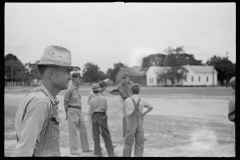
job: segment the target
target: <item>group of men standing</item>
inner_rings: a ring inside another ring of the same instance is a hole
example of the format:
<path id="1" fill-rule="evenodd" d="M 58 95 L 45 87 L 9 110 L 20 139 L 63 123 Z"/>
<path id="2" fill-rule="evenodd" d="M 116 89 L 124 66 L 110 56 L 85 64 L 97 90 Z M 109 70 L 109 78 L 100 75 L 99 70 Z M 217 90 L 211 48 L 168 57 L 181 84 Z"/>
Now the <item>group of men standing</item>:
<path id="1" fill-rule="evenodd" d="M 64 106 L 66 113 L 66 119 L 68 119 L 69 139 L 69 145 L 70 153 L 74 155 L 79 155 L 77 130 L 80 130 L 80 139 L 83 152 L 92 152 L 89 147 L 87 135 L 87 129 L 82 112 L 81 96 L 79 91 L 79 87 L 81 82 L 80 67 L 75 66 L 71 66 L 71 53 L 67 48 L 52 45 L 45 48 L 44 52 L 39 63 L 30 64 L 30 67 L 37 68 L 42 78 L 42 83 L 30 93 L 25 96 L 21 101 L 17 110 L 15 118 L 15 126 L 17 142 L 14 154 L 15 157 L 30 156 L 36 157 L 47 156 L 61 156 L 60 149 L 60 141 L 59 124 L 61 121 L 58 114 L 58 103 L 57 94 L 62 90 L 67 90 L 64 99 Z M 143 157 L 144 141 L 143 117 L 154 108 L 143 98 L 139 96 L 140 90 L 140 86 L 129 81 L 128 73 L 125 73 L 122 77 L 122 81 L 109 92 L 114 95 L 121 95 L 123 102 L 123 136 L 125 140 L 123 152 L 123 156 L 131 156 L 133 142 L 135 141 L 134 157 Z M 108 154 L 108 156 L 116 156 L 107 123 L 108 117 L 108 109 L 107 100 L 104 92 L 107 86 L 104 82 L 92 84 L 92 90 L 89 94 L 88 102 L 89 106 L 88 116 L 91 135 L 94 142 L 94 155 L 101 157 L 102 155 L 100 143 L 100 135 L 103 137 Z M 236 78 L 234 77 L 229 81 L 233 89 L 233 94 L 228 104 L 229 108 L 228 116 L 229 120 L 235 123 L 235 88 Z M 70 80 L 72 80 L 72 85 L 68 86 Z M 144 107 L 148 108 L 144 113 L 143 110 Z"/>
<path id="2" fill-rule="evenodd" d="M 30 67 L 37 68 L 42 78 L 42 82 L 40 86 L 36 88 L 30 93 L 23 98 L 18 107 L 15 118 L 15 124 L 17 143 L 14 154 L 14 156 L 61 156 L 60 151 L 60 143 L 59 124 L 61 120 L 58 115 L 58 105 L 59 101 L 56 97 L 61 90 L 67 90 L 64 99 L 64 106 L 66 113 L 66 119 L 68 120 L 69 138 L 69 145 L 70 153 L 74 155 L 80 155 L 78 148 L 78 139 L 77 130 L 80 130 L 80 139 L 83 152 L 92 152 L 89 147 L 87 135 L 87 129 L 82 112 L 81 96 L 79 91 L 79 87 L 81 82 L 80 67 L 75 66 L 71 66 L 71 53 L 67 48 L 52 45 L 45 48 L 44 52 L 39 63 L 30 64 Z M 109 93 L 116 95 L 118 94 L 122 97 L 124 106 L 123 109 L 123 137 L 125 138 L 125 142 L 123 152 L 123 156 L 131 156 L 132 145 L 135 139 L 135 151 L 134 155 L 139 157 L 143 156 L 144 141 L 143 124 L 143 117 L 154 108 L 142 98 L 138 96 L 140 90 L 140 86 L 129 81 L 128 73 L 125 73 L 122 77 L 122 82 L 116 86 Z M 88 116 L 91 135 L 94 142 L 94 155 L 100 157 L 102 156 L 100 142 L 100 135 L 103 137 L 108 154 L 108 156 L 116 156 L 107 123 L 108 117 L 108 106 L 104 91 L 107 86 L 103 81 L 92 85 L 92 90 L 89 94 L 88 102 L 89 106 Z M 147 111 L 143 112 L 143 107 L 147 107 Z M 72 80 L 72 85 L 68 85 L 70 80 Z"/>

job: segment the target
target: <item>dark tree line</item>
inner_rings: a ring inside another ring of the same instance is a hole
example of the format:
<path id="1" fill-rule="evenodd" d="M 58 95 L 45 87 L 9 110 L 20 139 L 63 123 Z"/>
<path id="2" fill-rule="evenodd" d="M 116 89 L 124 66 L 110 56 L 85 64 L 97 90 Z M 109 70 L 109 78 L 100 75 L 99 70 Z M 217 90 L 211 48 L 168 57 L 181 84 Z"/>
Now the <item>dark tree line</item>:
<path id="1" fill-rule="evenodd" d="M 221 86 L 226 85 L 228 85 L 229 80 L 234 76 L 235 76 L 235 74 L 236 64 L 232 63 L 228 58 L 229 57 L 224 57 L 214 56 L 208 60 L 206 64 L 209 65 L 213 65 L 218 72 L 218 80 L 221 84 Z"/>
<path id="2" fill-rule="evenodd" d="M 218 81 L 223 85 L 231 79 L 235 74 L 235 70 L 236 64 L 234 64 L 226 57 L 222 57 L 214 56 L 207 61 L 206 64 L 202 64 L 202 60 L 196 60 L 193 54 L 186 53 L 183 46 L 180 46 L 175 49 L 170 47 L 163 51 L 165 54 L 160 53 L 156 54 L 152 54 L 143 58 L 142 61 L 141 68 L 146 71 L 150 66 L 163 66 L 167 67 L 167 68 L 163 75 L 159 76 L 159 78 L 165 81 L 168 79 L 172 81 L 172 85 L 174 83 L 174 79 L 180 80 L 185 78 L 187 71 L 182 66 L 187 64 L 191 65 L 213 65 L 218 72 Z M 19 81 L 30 82 L 34 79 L 40 80 L 40 76 L 37 69 L 29 69 L 29 63 L 23 64 L 16 56 L 10 53 L 5 56 L 5 81 Z M 126 67 L 128 66 L 120 62 L 113 64 L 113 68 L 109 68 L 105 74 L 96 64 L 90 62 L 85 64 L 82 71 L 83 81 L 86 82 L 98 82 L 107 78 L 111 79 L 115 84 L 115 79 L 118 72 L 121 67 Z"/>

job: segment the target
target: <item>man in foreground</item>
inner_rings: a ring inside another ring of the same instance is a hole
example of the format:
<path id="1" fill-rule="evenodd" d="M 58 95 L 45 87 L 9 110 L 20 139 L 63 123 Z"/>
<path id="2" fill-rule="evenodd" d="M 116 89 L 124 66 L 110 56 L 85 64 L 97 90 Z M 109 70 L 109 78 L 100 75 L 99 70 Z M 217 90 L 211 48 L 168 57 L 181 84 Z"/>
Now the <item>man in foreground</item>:
<path id="1" fill-rule="evenodd" d="M 15 125 L 17 140 L 17 144 L 15 149 L 14 156 L 18 157 L 27 156 L 61 156 L 60 152 L 59 139 L 59 127 L 60 119 L 58 115 L 58 105 L 59 101 L 56 97 L 59 92 L 63 90 L 67 89 L 69 81 L 72 79 L 70 72 L 73 70 L 80 70 L 80 68 L 71 66 L 71 53 L 68 49 L 58 46 L 52 46 L 54 45 L 46 47 L 39 63 L 34 64 L 30 64 L 30 67 L 37 67 L 40 74 L 42 78 L 42 84 L 38 87 L 32 92 L 25 96 L 20 103 L 16 113 L 15 120 Z"/>

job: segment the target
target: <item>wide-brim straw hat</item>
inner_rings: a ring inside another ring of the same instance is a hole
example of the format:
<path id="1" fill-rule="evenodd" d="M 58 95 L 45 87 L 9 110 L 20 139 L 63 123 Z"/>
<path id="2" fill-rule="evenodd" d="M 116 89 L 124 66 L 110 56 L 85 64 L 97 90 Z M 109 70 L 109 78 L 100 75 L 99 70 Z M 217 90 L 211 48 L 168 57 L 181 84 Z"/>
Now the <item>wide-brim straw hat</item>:
<path id="1" fill-rule="evenodd" d="M 98 91 L 102 90 L 100 86 L 98 85 L 100 84 L 95 83 L 93 84 L 92 85 L 92 90 L 94 91 Z"/>
<path id="2" fill-rule="evenodd" d="M 30 67 L 35 68 L 39 65 L 56 66 L 68 67 L 72 69 L 73 71 L 80 70 L 81 70 L 80 67 L 76 66 L 71 66 L 71 52 L 67 49 L 63 47 L 54 45 L 52 45 L 47 47 L 46 47 L 40 61 L 37 63 L 29 64 Z"/>

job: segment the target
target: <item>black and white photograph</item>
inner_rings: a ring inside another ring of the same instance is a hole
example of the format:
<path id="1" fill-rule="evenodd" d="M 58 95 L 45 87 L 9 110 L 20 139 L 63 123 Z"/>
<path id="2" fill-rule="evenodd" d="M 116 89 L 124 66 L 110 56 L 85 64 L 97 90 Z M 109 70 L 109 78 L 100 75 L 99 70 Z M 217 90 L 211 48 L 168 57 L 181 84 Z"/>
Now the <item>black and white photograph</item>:
<path id="1" fill-rule="evenodd" d="M 4 57 L 5 61 L 4 86 L 4 157 L 236 157 L 235 91 L 236 81 L 236 2 L 125 2 L 4 2 Z"/>

